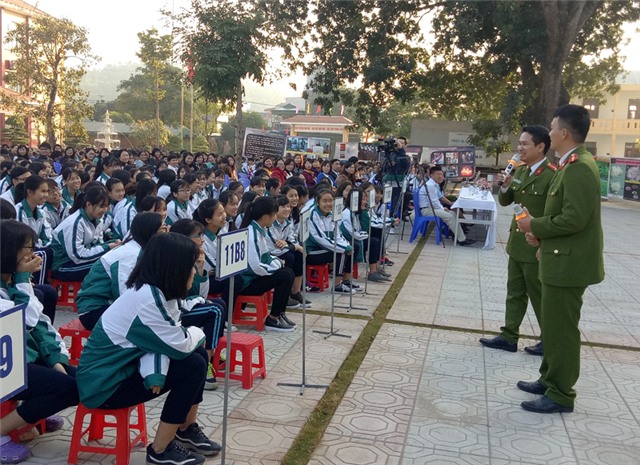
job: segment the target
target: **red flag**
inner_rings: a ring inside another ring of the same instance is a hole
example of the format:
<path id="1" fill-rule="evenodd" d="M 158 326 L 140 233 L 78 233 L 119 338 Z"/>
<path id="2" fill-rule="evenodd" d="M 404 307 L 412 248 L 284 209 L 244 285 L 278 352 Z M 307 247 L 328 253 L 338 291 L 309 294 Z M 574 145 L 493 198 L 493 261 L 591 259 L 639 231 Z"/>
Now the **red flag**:
<path id="1" fill-rule="evenodd" d="M 320 114 L 322 110 L 322 106 L 320 105 L 318 105 L 316 111 L 317 114 Z"/>

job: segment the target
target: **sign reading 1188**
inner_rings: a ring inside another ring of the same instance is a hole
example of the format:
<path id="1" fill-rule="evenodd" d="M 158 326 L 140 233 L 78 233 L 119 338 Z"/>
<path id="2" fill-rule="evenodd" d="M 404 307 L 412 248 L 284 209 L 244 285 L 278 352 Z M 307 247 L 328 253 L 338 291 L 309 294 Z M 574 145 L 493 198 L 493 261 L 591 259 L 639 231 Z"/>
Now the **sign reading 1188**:
<path id="1" fill-rule="evenodd" d="M 240 273 L 246 270 L 248 266 L 248 229 L 240 229 L 217 237 L 217 256 L 216 279 L 221 280 L 233 275 Z"/>

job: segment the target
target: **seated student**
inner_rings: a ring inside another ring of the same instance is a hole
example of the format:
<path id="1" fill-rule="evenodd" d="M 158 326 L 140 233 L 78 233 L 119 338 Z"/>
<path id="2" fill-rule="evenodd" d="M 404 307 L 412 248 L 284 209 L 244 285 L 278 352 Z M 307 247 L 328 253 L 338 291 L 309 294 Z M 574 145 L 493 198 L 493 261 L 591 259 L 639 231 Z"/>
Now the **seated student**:
<path id="1" fill-rule="evenodd" d="M 213 178 L 211 182 L 207 187 L 209 198 L 214 199 L 219 199 L 220 195 L 228 189 L 224 184 L 225 176 L 224 170 L 218 169 L 213 172 Z"/>
<path id="2" fill-rule="evenodd" d="M 276 201 L 268 197 L 259 197 L 247 207 L 241 227 L 249 230 L 249 244 L 248 255 L 249 269 L 240 275 L 242 283 L 240 294 L 245 295 L 260 295 L 273 289 L 273 300 L 270 312 L 265 321 L 265 329 L 269 331 L 290 332 L 295 329 L 295 323 L 289 319 L 285 313 L 292 287 L 294 276 L 293 271 L 285 267 L 282 260 L 271 255 L 266 240 L 267 229 L 273 225 L 278 208 Z"/>
<path id="3" fill-rule="evenodd" d="M 239 197 L 235 192 L 231 190 L 227 190 L 220 195 L 219 199 L 218 199 L 223 206 L 226 214 L 226 224 L 222 231 L 220 231 L 221 234 L 235 230 L 236 228 L 235 220 L 238 215 L 239 203 Z"/>
<path id="4" fill-rule="evenodd" d="M 282 184 L 280 180 L 276 178 L 271 178 L 266 181 L 265 186 L 265 191 L 267 196 L 276 198 L 275 197 L 280 194 L 281 184 Z"/>
<path id="5" fill-rule="evenodd" d="M 238 197 L 239 198 L 241 198 L 244 193 L 244 187 L 241 182 L 233 181 L 229 184 L 229 188 L 227 190 L 234 192 Z M 249 183 L 248 179 L 247 181 L 247 185 Z"/>
<path id="6" fill-rule="evenodd" d="M 36 279 L 39 284 L 44 284 L 46 279 L 46 275 L 51 268 L 53 255 L 49 246 L 52 234 L 52 229 L 42 208 L 48 197 L 49 189 L 47 181 L 39 176 L 32 174 L 25 182 L 18 185 L 15 190 L 16 210 L 16 219 L 21 222 L 26 224 L 34 230 L 37 238 L 35 252 L 42 256 L 44 261 L 42 269 L 42 272 L 36 273 Z"/>
<path id="7" fill-rule="evenodd" d="M 191 194 L 189 202 L 192 212 L 197 208 L 201 201 L 207 198 L 207 194 L 204 190 L 205 181 L 206 181 L 204 173 L 196 172 L 186 173 L 182 179 L 189 183 L 189 187 L 191 191 Z"/>
<path id="8" fill-rule="evenodd" d="M 419 207 L 423 215 L 428 216 L 436 216 L 442 219 L 452 231 L 455 226 L 456 213 L 449 210 L 453 203 L 445 197 L 440 185 L 444 180 L 444 174 L 442 168 L 438 165 L 429 168 L 429 174 L 430 178 L 425 185 L 421 186 L 419 190 Z M 467 239 L 460 224 L 455 232 L 455 239 L 459 245 L 464 246 L 473 245 L 475 241 Z"/>
<path id="9" fill-rule="evenodd" d="M 331 162 L 328 160 L 324 160 L 321 165 L 321 169 L 316 178 L 316 184 L 317 184 L 324 179 L 328 180 L 330 184 L 330 187 L 335 187 L 335 177 L 331 176 Z"/>
<path id="10" fill-rule="evenodd" d="M 51 245 L 54 254 L 51 276 L 62 281 L 81 281 L 88 273 L 93 263 L 108 251 L 120 245 L 120 240 L 105 243 L 103 238 L 102 219 L 109 207 L 109 198 L 105 188 L 95 186 L 80 194 L 77 198 L 71 210 L 71 215 L 64 220 L 53 232 L 53 239 Z"/>
<path id="11" fill-rule="evenodd" d="M 113 218 L 114 227 L 118 237 L 123 238 L 126 236 L 130 228 L 132 220 L 136 215 L 143 199 L 150 195 L 156 195 L 157 190 L 156 183 L 152 180 L 146 178 L 137 183 L 135 198 L 127 205 L 119 210 L 117 215 Z"/>
<path id="12" fill-rule="evenodd" d="M 171 226 L 170 232 L 180 234 L 189 238 L 198 246 L 201 253 L 195 265 L 196 272 L 194 276 L 193 284 L 185 300 L 180 300 L 179 306 L 181 313 L 181 321 L 183 326 L 197 326 L 202 328 L 206 334 L 205 347 L 211 360 L 216 350 L 219 338 L 223 335 L 227 303 L 221 299 L 217 298 L 209 299 L 208 297 L 210 286 L 209 274 L 206 269 L 206 254 L 204 249 L 205 241 L 204 226 L 196 220 L 181 219 Z M 214 390 L 218 387 L 213 366 L 210 364 L 205 383 L 205 390 Z"/>
<path id="13" fill-rule="evenodd" d="M 289 203 L 291 210 L 290 219 L 293 224 L 293 228 L 296 238 L 298 237 L 298 233 L 300 217 L 300 200 L 298 192 L 297 186 L 294 186 L 286 184 L 281 190 L 281 194 L 286 196 L 289 201 Z M 305 189 L 304 186 L 300 186 L 300 187 L 306 191 L 306 187 Z"/>
<path id="14" fill-rule="evenodd" d="M 166 199 L 169 195 L 171 193 L 170 186 L 176 179 L 176 174 L 173 170 L 165 169 L 158 172 L 157 182 L 158 190 L 157 195 L 164 199 Z"/>
<path id="15" fill-rule="evenodd" d="M 202 401 L 208 360 L 207 352 L 202 346 L 206 336 L 200 328 L 181 326 L 179 300 L 185 298 L 192 283 L 195 270 L 194 266 L 201 253 L 193 241 L 179 234 L 164 233 L 153 235 L 126 283 L 127 289 L 107 310 L 94 328 L 83 350 L 78 369 L 77 378 L 80 401 L 88 408 L 118 409 L 137 405 L 167 393 L 154 440 L 147 448 L 146 462 L 150 464 L 172 464 L 197 465 L 205 461 L 202 454 L 215 455 L 221 450 L 220 446 L 206 437 L 197 422 L 198 408 Z M 140 367 L 141 363 L 166 361 L 166 357 L 170 359 L 165 377 L 147 368 L 160 368 L 155 365 Z"/>
<path id="16" fill-rule="evenodd" d="M 49 189 L 49 193 L 46 201 L 43 207 L 43 212 L 51 228 L 54 229 L 67 217 L 69 213 L 70 205 L 66 204 L 62 199 L 61 191 L 57 183 L 52 179 L 48 179 L 47 182 Z"/>
<path id="17" fill-rule="evenodd" d="M 107 180 L 111 177 L 114 171 L 123 167 L 122 163 L 116 156 L 108 156 L 100 159 L 97 164 L 96 169 L 94 173 L 94 179 L 102 183 L 102 184 L 106 184 Z"/>
<path id="18" fill-rule="evenodd" d="M 171 193 L 170 200 L 167 205 L 167 218 L 166 222 L 169 226 L 180 219 L 191 219 L 193 211 L 189 202 L 191 191 L 188 183 L 183 180 L 176 180 L 171 185 Z"/>
<path id="19" fill-rule="evenodd" d="M 14 205 L 16 204 L 15 197 L 15 190 L 18 185 L 24 182 L 24 181 L 33 174 L 25 167 L 21 166 L 18 166 L 10 170 L 8 177 L 11 182 L 10 186 L 0 197 L 10 202 Z"/>
<path id="20" fill-rule="evenodd" d="M 369 225 L 371 221 L 367 206 L 368 198 L 363 189 L 357 188 L 351 191 L 346 205 L 342 213 L 340 229 L 346 240 L 351 242 L 352 237 L 357 245 L 358 243 L 356 254 L 367 260 L 369 267 L 368 280 L 374 282 L 389 282 L 388 275 L 379 268 L 379 263 L 381 251 L 381 244 L 378 238 L 368 235 Z M 350 207 L 353 195 L 360 195 L 360 204 L 357 211 L 352 211 Z"/>
<path id="21" fill-rule="evenodd" d="M 384 194 L 382 186 L 378 185 L 374 186 L 371 182 L 364 182 L 361 187 L 367 196 L 370 189 L 375 189 L 375 203 L 374 208 L 369 209 L 369 213 L 371 224 L 371 237 L 378 239 L 380 246 L 380 263 L 391 267 L 394 263 L 385 256 L 384 231 L 385 227 L 391 227 L 396 226 L 400 223 L 400 219 L 386 215 L 386 224 L 383 224 L 384 215 L 384 211 L 388 207 L 383 201 Z M 391 276 L 379 267 L 378 273 L 386 277 Z"/>
<path id="22" fill-rule="evenodd" d="M 303 301 L 303 297 L 301 291 L 303 267 L 303 248 L 299 243 L 297 237 L 296 228 L 291 218 L 291 208 L 288 197 L 280 195 L 275 198 L 278 205 L 278 210 L 276 213 L 276 218 L 272 226 L 268 228 L 266 238 L 270 254 L 284 261 L 284 265 L 295 273 L 291 291 L 291 295 L 287 304 L 287 308 L 297 308 L 304 303 L 308 309 L 311 305 L 310 301 Z"/>
<path id="23" fill-rule="evenodd" d="M 260 197 L 264 196 L 266 191 L 266 181 L 261 177 L 256 176 L 251 179 L 249 188 L 248 192 L 252 192 L 256 193 Z"/>
<path id="24" fill-rule="evenodd" d="M 242 198 L 238 208 L 238 213 L 235 222 L 236 228 L 240 229 L 245 211 L 254 200 L 261 197 L 257 193 L 250 191 L 244 194 Z"/>
<path id="25" fill-rule="evenodd" d="M 62 172 L 63 185 L 62 190 L 62 197 L 65 202 L 69 205 L 73 205 L 76 196 L 80 193 L 81 179 L 81 171 L 76 169 L 69 168 L 65 168 Z"/>
<path id="26" fill-rule="evenodd" d="M 332 216 L 334 197 L 330 190 L 321 190 L 316 193 L 315 200 L 316 204 L 313 208 L 309 223 L 309 237 L 306 243 L 307 251 L 307 265 L 333 264 L 334 247 L 337 252 L 336 259 L 337 268 L 334 272 L 334 293 L 354 293 L 357 291 L 349 287 L 351 275 L 353 255 L 351 246 L 338 230 L 337 238 L 334 239 L 334 224 Z M 338 276 L 342 277 L 338 285 Z"/>
<path id="27" fill-rule="evenodd" d="M 144 198 L 141 203 L 141 211 L 138 213 L 145 212 L 149 212 L 156 213 L 160 214 L 162 220 L 162 224 L 160 228 L 160 232 L 168 232 L 169 228 L 166 224 L 167 212 L 167 208 L 165 200 L 158 196 L 149 195 Z"/>
<path id="28" fill-rule="evenodd" d="M 54 414 L 78 403 L 78 395 L 75 379 L 75 368 L 68 365 L 68 353 L 63 341 L 47 316 L 43 314 L 43 307 L 35 296 L 30 280 L 32 273 L 40 271 L 42 263 L 41 258 L 32 252 L 37 239 L 32 229 L 26 225 L 14 220 L 7 219 L 0 221 L 0 294 L 0 309 L 5 310 L 26 302 L 25 319 L 27 330 L 25 335 L 26 345 L 26 372 L 28 388 L 15 395 L 11 399 L 22 401 L 18 407 L 3 418 L 0 424 L 0 453 L 3 463 L 20 463 L 30 456 L 29 448 L 13 442 L 8 435 L 12 431 L 47 417 L 47 431 L 54 431 L 63 427 L 63 420 Z"/>
<path id="29" fill-rule="evenodd" d="M 159 214 L 142 212 L 134 218 L 131 227 L 131 233 L 121 246 L 104 254 L 99 260 L 94 263 L 84 280 L 76 298 L 78 316 L 84 327 L 91 330 L 104 312 L 126 289 L 125 283 L 134 267 L 140 254 L 152 236 L 158 232 L 162 224 L 162 219 Z"/>

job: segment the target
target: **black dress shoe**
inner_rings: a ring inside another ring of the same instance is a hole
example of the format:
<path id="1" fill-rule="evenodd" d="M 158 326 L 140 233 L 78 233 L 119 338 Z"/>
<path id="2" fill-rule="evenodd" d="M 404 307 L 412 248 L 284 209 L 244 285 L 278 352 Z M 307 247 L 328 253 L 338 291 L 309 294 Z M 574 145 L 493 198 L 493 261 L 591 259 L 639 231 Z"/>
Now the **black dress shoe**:
<path id="1" fill-rule="evenodd" d="M 510 352 L 517 352 L 517 343 L 513 343 L 506 340 L 500 336 L 495 337 L 490 339 L 486 338 L 480 338 L 479 341 L 485 347 L 503 350 Z"/>
<path id="2" fill-rule="evenodd" d="M 533 382 L 519 381 L 516 386 L 523 391 L 527 392 L 532 394 L 541 395 L 545 394 L 547 388 L 538 380 Z"/>
<path id="3" fill-rule="evenodd" d="M 457 245 L 462 246 L 469 246 L 475 244 L 476 241 L 475 240 L 467 239 L 466 240 L 457 242 Z"/>
<path id="4" fill-rule="evenodd" d="M 532 355 L 539 356 L 543 356 L 543 344 L 542 342 L 538 342 L 538 343 L 532 346 L 526 347 L 525 346 L 524 351 Z"/>
<path id="5" fill-rule="evenodd" d="M 520 404 L 522 408 L 528 411 L 540 413 L 554 413 L 573 412 L 574 408 L 561 405 L 552 400 L 546 396 L 542 396 L 534 400 L 529 401 L 525 401 Z"/>

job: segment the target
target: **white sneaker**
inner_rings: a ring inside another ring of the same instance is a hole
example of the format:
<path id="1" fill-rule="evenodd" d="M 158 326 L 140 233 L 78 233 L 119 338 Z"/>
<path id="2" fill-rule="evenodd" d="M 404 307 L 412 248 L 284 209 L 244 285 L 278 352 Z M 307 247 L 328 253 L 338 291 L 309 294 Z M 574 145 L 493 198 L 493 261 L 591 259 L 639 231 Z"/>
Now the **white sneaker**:
<path id="1" fill-rule="evenodd" d="M 343 283 L 339 285 L 334 287 L 334 291 L 335 293 L 348 294 L 354 294 L 357 292 L 356 289 L 352 289 L 348 286 Z"/>

